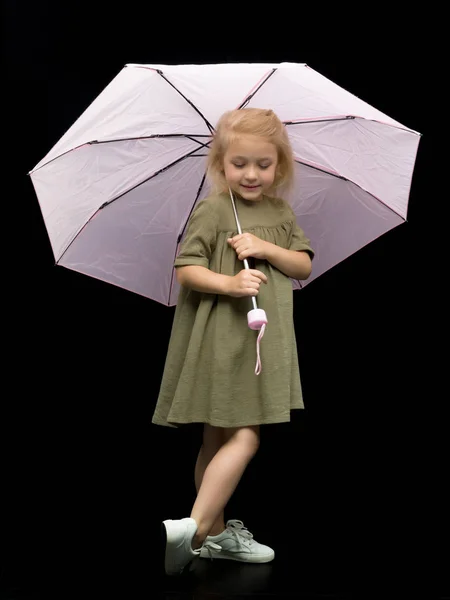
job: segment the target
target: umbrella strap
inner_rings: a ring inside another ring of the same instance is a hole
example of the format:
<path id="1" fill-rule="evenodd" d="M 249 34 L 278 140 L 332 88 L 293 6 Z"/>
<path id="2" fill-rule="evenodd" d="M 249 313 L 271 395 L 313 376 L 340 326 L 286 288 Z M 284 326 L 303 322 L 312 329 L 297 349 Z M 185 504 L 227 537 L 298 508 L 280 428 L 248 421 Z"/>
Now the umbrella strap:
<path id="1" fill-rule="evenodd" d="M 260 354 L 260 342 L 264 334 L 265 329 L 266 325 L 264 323 L 261 327 L 257 340 L 257 359 L 255 371 L 255 374 L 258 375 L 261 373 L 261 369 L 262 369 L 261 365 Z"/>

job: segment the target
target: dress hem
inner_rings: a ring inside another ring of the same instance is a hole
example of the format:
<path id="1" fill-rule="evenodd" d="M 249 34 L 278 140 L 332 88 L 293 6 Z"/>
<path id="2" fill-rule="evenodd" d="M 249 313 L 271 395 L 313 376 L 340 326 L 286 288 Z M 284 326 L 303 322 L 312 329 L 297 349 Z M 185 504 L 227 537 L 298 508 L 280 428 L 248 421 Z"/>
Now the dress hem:
<path id="1" fill-rule="evenodd" d="M 183 425 L 201 423 L 205 423 L 215 427 L 231 428 L 238 427 L 246 427 L 258 425 L 263 425 L 290 422 L 292 416 L 288 413 L 281 416 L 256 420 L 250 423 L 246 421 L 235 423 L 231 425 L 222 421 L 212 420 L 206 420 L 200 417 L 196 418 L 192 417 L 184 421 L 171 421 L 169 422 L 155 415 L 152 419 L 151 423 L 157 425 L 169 427 L 177 427 Z M 292 410 L 304 410 L 303 406 L 290 408 Z"/>

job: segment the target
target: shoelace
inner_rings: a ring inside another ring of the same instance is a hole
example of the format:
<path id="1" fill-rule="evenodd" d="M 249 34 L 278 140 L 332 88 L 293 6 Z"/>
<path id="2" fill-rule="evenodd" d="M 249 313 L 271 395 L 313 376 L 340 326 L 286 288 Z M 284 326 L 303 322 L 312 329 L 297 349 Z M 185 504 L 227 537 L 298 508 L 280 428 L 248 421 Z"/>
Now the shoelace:
<path id="1" fill-rule="evenodd" d="M 244 545 L 246 542 L 249 546 L 252 543 L 253 535 L 244 525 L 242 521 L 238 520 L 228 520 L 227 522 L 226 529 L 235 537 L 237 541 L 240 545 Z M 206 548 L 212 561 L 213 559 L 213 550 L 219 552 L 223 549 L 218 545 L 211 541 L 205 541 L 202 548 Z"/>
<path id="2" fill-rule="evenodd" d="M 211 541 L 205 541 L 203 545 L 202 544 L 202 548 L 204 548 L 208 551 L 209 555 L 209 559 L 210 557 L 212 561 L 213 559 L 213 550 L 217 552 L 219 552 L 223 549 L 218 545 Z"/>
<path id="3" fill-rule="evenodd" d="M 243 538 L 250 544 L 252 543 L 253 535 L 244 525 L 242 521 L 238 520 L 229 520 L 226 527 L 236 538 L 241 545 L 244 541 L 239 538 Z"/>

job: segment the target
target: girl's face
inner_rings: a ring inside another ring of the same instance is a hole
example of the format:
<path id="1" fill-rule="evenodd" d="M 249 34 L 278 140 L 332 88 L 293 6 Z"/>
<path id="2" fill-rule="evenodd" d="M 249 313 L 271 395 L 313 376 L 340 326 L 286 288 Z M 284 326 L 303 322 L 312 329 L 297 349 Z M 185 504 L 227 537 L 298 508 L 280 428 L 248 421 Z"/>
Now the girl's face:
<path id="1" fill-rule="evenodd" d="M 232 190 L 246 200 L 253 201 L 260 201 L 264 193 L 268 192 L 274 181 L 278 159 L 276 146 L 264 138 L 251 135 L 246 135 L 241 137 L 236 141 L 230 144 L 224 156 L 224 174 L 228 184 Z"/>

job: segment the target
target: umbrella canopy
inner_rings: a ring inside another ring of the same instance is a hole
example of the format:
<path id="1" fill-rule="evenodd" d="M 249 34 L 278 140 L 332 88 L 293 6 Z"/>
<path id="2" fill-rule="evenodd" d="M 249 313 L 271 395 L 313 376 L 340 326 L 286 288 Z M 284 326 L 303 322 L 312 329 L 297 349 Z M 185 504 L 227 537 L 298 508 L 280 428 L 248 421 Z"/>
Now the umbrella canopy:
<path id="1" fill-rule="evenodd" d="M 345 90 L 305 64 L 251 64 L 163 65 L 127 64 L 30 173 L 56 263 L 170 306 L 176 305 L 179 289 L 174 273 L 173 264 L 193 207 L 211 191 L 205 176 L 207 154 L 217 121 L 226 110 L 247 107 L 271 108 L 286 126 L 295 156 L 295 187 L 287 198 L 315 251 L 313 273 L 306 282 L 293 281 L 293 288 L 305 286 L 334 266 L 380 236 L 406 220 L 410 189 L 420 135 Z"/>

